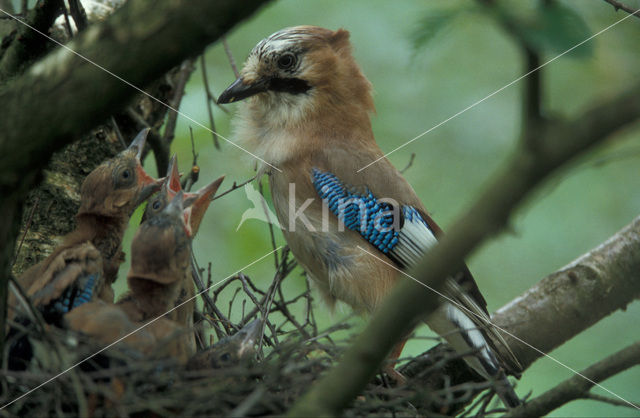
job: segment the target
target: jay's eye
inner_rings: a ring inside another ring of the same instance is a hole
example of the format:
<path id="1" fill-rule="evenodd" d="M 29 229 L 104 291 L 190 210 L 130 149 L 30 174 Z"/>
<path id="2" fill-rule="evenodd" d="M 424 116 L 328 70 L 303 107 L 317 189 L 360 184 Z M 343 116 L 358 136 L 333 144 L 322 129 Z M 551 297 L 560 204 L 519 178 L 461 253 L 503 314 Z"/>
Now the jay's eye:
<path id="1" fill-rule="evenodd" d="M 127 179 L 129 178 L 131 174 L 129 169 L 126 169 L 121 172 L 121 176 L 123 179 Z"/>
<path id="2" fill-rule="evenodd" d="M 284 70 L 292 68 L 295 64 L 296 63 L 296 59 L 294 55 L 290 53 L 287 53 L 278 58 L 278 59 L 277 63 L 279 68 Z"/>
<path id="3" fill-rule="evenodd" d="M 155 200 L 152 205 L 152 208 L 155 210 L 159 210 L 161 208 L 161 204 L 160 200 Z"/>

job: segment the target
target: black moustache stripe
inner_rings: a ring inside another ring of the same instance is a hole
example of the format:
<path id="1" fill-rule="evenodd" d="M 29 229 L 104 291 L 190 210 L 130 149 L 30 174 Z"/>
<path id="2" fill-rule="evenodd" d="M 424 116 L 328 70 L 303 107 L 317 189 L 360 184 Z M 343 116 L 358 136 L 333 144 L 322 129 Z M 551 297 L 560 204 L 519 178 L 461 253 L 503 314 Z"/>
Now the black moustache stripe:
<path id="1" fill-rule="evenodd" d="M 293 94 L 303 94 L 307 92 L 312 87 L 306 81 L 298 78 L 274 78 L 270 80 L 269 86 L 269 90 L 288 93 Z"/>

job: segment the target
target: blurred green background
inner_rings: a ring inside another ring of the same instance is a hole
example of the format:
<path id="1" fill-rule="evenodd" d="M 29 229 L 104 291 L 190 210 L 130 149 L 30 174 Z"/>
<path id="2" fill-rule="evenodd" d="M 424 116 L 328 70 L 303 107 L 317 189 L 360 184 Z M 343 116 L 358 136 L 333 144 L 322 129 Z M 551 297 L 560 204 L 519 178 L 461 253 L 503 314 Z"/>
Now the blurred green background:
<path id="1" fill-rule="evenodd" d="M 491 16 L 478 12 L 475 1 L 307 1 L 282 0 L 274 2 L 229 34 L 228 42 L 239 66 L 257 41 L 284 27 L 306 24 L 349 29 L 356 59 L 374 87 L 377 114 L 372 118 L 376 138 L 383 151 L 390 151 L 522 75 L 525 71 L 520 49 Z M 561 172 L 539 189 L 512 219 L 512 230 L 484 244 L 467 261 L 492 310 L 496 310 L 550 273 L 607 239 L 640 213 L 640 125 L 611 137 L 605 144 Z M 438 223 L 445 229 L 477 198 L 490 177 L 503 163 L 519 138 L 522 83 L 517 83 L 391 155 L 389 160 L 402 169 L 415 152 L 415 163 L 405 174 Z M 621 92 L 640 75 L 640 20 L 632 17 L 602 34 L 572 54 L 560 58 L 543 69 L 545 113 L 569 118 L 592 104 Z M 266 224 L 251 219 L 236 230 L 244 211 L 252 207 L 243 190 L 237 190 L 212 204 L 193 246 L 200 264 L 212 263 L 214 282 L 232 274 L 272 250 Z M 578 371 L 639 338 L 640 304 L 636 303 L 606 319 L 550 354 Z M 189 127 L 193 127 L 201 172 L 199 187 L 223 173 L 228 176 L 221 190 L 252 176 L 254 161 L 240 150 L 222 141 L 222 151 L 214 150 L 211 133 L 180 117 L 172 151 L 177 152 L 182 170 L 186 172 L 191 162 Z M 560 2 L 575 15 L 576 30 L 567 35 L 591 35 L 626 16 L 601 0 Z M 517 390 L 522 397 L 531 390 L 534 397 L 573 374 L 545 357 L 537 361 L 521 378 Z M 235 79 L 221 43 L 207 49 L 206 62 L 210 85 L 216 96 Z M 553 412 L 552 416 L 640 416 L 639 411 L 588 401 L 577 401 Z M 200 66 L 189 83 L 180 110 L 202 124 L 209 125 Z M 640 368 L 636 367 L 604 382 L 604 386 L 628 400 L 640 401 Z M 542 61 L 553 58 L 572 37 L 532 23 L 530 27 L 546 46 Z M 266 290 L 274 274 L 272 256 L 243 271 Z M 534 22 L 539 1 L 502 2 L 522 22 Z M 321 324 L 328 326 L 351 312 L 344 306 L 331 313 L 317 296 L 315 312 Z M 233 140 L 231 116 L 214 107 L 217 131 Z M 293 293 L 304 290 L 304 280 L 298 268 L 284 286 Z M 430 341 L 416 340 L 405 349 L 404 356 L 426 351 Z M 417 48 L 413 45 L 417 32 L 430 39 Z M 627 0 L 629 6 L 640 8 L 640 0 Z M 418 334 L 429 335 L 429 330 L 422 326 Z M 226 106 L 233 113 L 236 105 Z"/>

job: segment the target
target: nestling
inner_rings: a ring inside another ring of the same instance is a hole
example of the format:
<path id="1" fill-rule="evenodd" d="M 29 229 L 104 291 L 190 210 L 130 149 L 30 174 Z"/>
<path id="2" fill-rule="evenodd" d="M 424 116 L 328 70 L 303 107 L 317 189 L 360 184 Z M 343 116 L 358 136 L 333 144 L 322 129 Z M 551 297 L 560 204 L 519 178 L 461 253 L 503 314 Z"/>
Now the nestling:
<path id="1" fill-rule="evenodd" d="M 343 29 L 335 31 L 313 26 L 300 26 L 282 30 L 259 42 L 250 53 L 238 79 L 220 95 L 218 103 L 227 103 L 247 99 L 240 105 L 237 123 L 237 138 L 266 163 L 261 169 L 268 174 L 273 203 L 284 235 L 293 253 L 330 304 L 341 299 L 359 312 L 373 312 L 400 277 L 399 271 L 415 265 L 424 253 L 435 244 L 442 231 L 431 218 L 415 192 L 401 174 L 383 155 L 374 138 L 370 120 L 374 107 L 370 84 L 352 56 L 348 32 Z M 458 274 L 448 280 L 446 293 L 455 303 L 444 302 L 425 322 L 461 353 L 476 352 L 465 357 L 468 364 L 483 377 L 497 383 L 496 390 L 507 406 L 517 406 L 519 400 L 503 373 L 519 373 L 520 365 L 498 332 L 486 323 L 489 319 L 486 303 L 468 269 L 463 266 Z M 401 343 L 391 356 L 397 358 L 402 348 Z M 363 170 L 361 168 L 379 159 L 376 163 Z"/>
<path id="2" fill-rule="evenodd" d="M 112 159 L 101 164 L 88 175 L 81 187 L 80 207 L 76 216 L 77 224 L 75 229 L 64 238 L 64 242 L 46 259 L 29 269 L 18 280 L 34 305 L 42 310 L 47 321 L 54 322 L 63 314 L 97 296 L 108 301 L 113 301 L 112 283 L 116 280 L 118 268 L 123 260 L 121 242 L 132 212 L 155 191 L 159 189 L 164 179 L 157 180 L 148 175 L 141 166 L 140 158 L 148 132 L 147 128 L 139 133 L 129 147 Z M 9 307 L 14 306 L 11 299 Z"/>

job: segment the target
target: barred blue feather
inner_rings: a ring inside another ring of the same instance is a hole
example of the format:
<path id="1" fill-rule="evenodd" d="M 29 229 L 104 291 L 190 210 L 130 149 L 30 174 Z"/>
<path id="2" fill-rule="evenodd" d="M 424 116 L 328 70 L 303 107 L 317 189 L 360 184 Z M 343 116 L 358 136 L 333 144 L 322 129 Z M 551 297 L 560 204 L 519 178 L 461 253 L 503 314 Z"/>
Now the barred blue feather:
<path id="1" fill-rule="evenodd" d="M 399 265 L 405 267 L 412 265 L 436 242 L 433 232 L 427 223 L 416 209 L 408 205 L 396 206 L 381 197 L 376 197 L 367 187 L 360 191 L 344 184 L 332 173 L 312 168 L 312 181 L 315 188 L 321 198 L 328 207 L 348 229 L 358 232 L 367 241 L 380 251 L 387 255 Z"/>
<path id="2" fill-rule="evenodd" d="M 98 274 L 93 274 L 79 278 L 73 285 L 68 287 L 64 292 L 61 297 L 52 303 L 53 309 L 60 314 L 64 314 L 77 307 L 91 300 L 98 278 Z M 78 288 L 75 284 L 80 284 L 81 288 Z"/>

